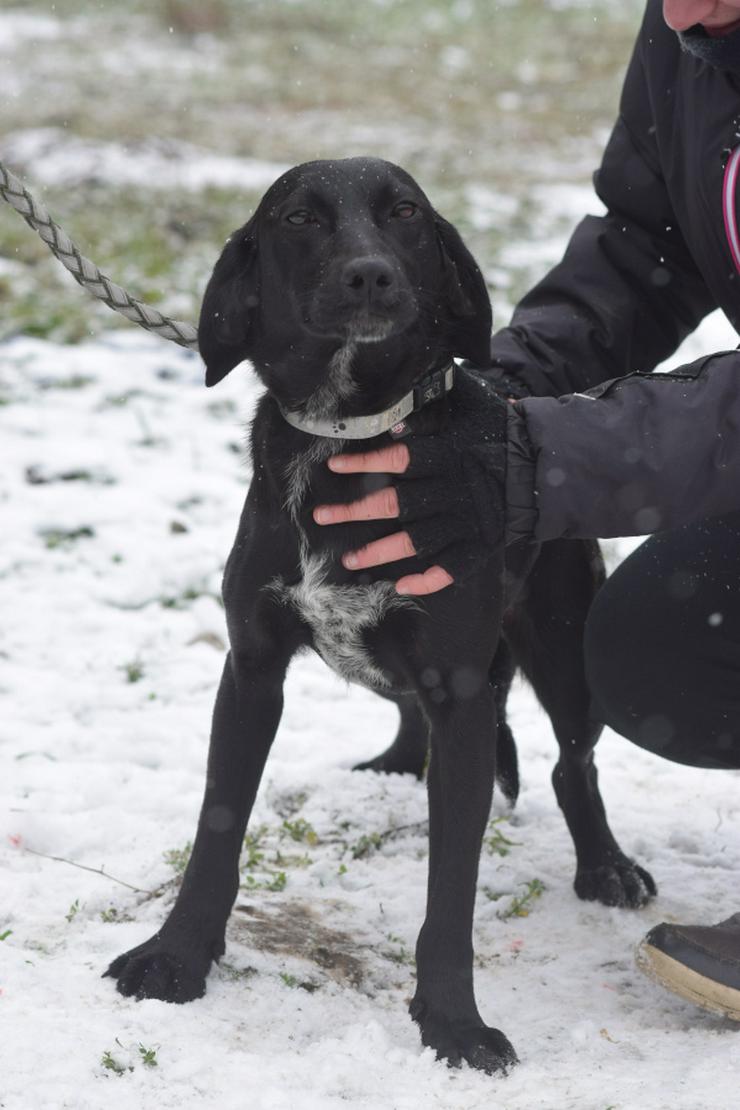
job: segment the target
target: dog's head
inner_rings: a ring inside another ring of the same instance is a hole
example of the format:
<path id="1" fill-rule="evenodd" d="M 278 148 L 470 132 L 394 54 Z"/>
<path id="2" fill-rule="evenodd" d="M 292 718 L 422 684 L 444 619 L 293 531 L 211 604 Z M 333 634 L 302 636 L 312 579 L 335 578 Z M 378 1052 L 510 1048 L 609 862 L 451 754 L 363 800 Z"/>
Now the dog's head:
<path id="1" fill-rule="evenodd" d="M 371 362 L 381 376 L 383 367 L 397 375 L 399 361 L 417 359 L 424 363 L 409 366 L 410 381 L 427 371 L 433 362 L 455 354 L 485 366 L 489 357 L 491 309 L 483 275 L 455 229 L 436 212 L 416 182 L 398 166 L 375 158 L 308 162 L 287 172 L 270 187 L 251 219 L 230 238 L 215 267 L 204 296 L 199 325 L 199 347 L 206 366 L 206 385 L 214 385 L 242 360 L 251 359 L 266 384 L 290 407 L 303 404 L 323 385 L 321 374 L 341 350 L 354 353 L 353 364 Z M 362 357 L 372 344 L 372 361 Z"/>

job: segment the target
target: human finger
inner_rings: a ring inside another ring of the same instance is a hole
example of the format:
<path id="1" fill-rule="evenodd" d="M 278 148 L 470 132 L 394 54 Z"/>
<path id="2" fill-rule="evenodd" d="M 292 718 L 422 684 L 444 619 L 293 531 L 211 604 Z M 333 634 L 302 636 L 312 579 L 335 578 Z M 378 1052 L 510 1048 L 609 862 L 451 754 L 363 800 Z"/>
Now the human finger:
<path id="1" fill-rule="evenodd" d="M 316 523 L 323 525 L 375 519 L 389 519 L 399 516 L 399 507 L 395 487 L 386 487 L 351 503 L 345 504 L 319 505 L 313 511 L 313 517 Z"/>
<path id="2" fill-rule="evenodd" d="M 410 557 L 417 553 L 408 533 L 404 531 L 374 541 L 355 551 L 346 553 L 342 558 L 342 564 L 348 569 L 353 570 L 376 566 Z"/>
<path id="3" fill-rule="evenodd" d="M 419 574 L 407 575 L 398 580 L 396 584 L 396 589 L 399 594 L 421 596 L 438 592 L 453 583 L 454 579 L 444 568 L 436 565 Z"/>
<path id="4" fill-rule="evenodd" d="M 332 456 L 328 461 L 328 466 L 332 471 L 344 473 L 403 473 L 408 466 L 410 457 L 408 447 L 402 443 L 396 443 L 374 451 Z"/>

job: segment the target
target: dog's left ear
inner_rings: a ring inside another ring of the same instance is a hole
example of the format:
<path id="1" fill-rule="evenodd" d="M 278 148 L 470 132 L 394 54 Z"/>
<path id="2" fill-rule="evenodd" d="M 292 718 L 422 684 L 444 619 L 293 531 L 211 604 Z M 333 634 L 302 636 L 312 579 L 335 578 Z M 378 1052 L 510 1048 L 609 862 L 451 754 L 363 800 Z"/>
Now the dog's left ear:
<path id="1" fill-rule="evenodd" d="M 253 216 L 250 221 L 230 237 L 216 264 L 204 294 L 198 326 L 198 343 L 201 356 L 206 365 L 206 386 L 213 386 L 249 355 L 250 337 L 254 324 L 255 311 L 259 302 L 259 276 L 255 221 Z"/>
<path id="2" fill-rule="evenodd" d="M 453 324 L 454 353 L 469 360 L 475 365 L 481 367 L 488 366 L 490 361 L 490 340 L 492 325 L 492 309 L 484 278 L 475 260 L 453 225 L 435 213 L 435 226 L 439 248 L 448 283 L 447 291 Z"/>

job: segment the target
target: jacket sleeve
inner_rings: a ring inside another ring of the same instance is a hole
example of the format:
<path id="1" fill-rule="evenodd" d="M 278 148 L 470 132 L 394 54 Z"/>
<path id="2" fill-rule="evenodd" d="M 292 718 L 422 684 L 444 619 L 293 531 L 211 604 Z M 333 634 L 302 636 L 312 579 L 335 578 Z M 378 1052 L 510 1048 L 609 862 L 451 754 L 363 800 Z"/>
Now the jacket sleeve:
<path id="1" fill-rule="evenodd" d="M 510 539 L 528 535 L 542 541 L 561 537 L 606 537 L 649 534 L 740 509 L 740 350 L 708 356 L 671 374 L 634 374 L 605 383 L 587 393 L 559 397 L 532 397 L 513 405 L 509 433 L 507 488 Z"/>
<path id="2" fill-rule="evenodd" d="M 651 5 L 629 66 L 620 103 L 620 114 L 594 179 L 596 192 L 606 207 L 606 215 L 586 217 L 576 228 L 561 262 L 520 301 L 509 326 L 492 337 L 491 366 L 522 382 L 532 396 L 554 396 L 587 389 L 603 381 L 634 371 L 649 372 L 676 349 L 680 343 L 716 305 L 690 255 L 677 224 L 661 170 L 642 55 L 651 32 L 648 19 L 657 17 Z"/>

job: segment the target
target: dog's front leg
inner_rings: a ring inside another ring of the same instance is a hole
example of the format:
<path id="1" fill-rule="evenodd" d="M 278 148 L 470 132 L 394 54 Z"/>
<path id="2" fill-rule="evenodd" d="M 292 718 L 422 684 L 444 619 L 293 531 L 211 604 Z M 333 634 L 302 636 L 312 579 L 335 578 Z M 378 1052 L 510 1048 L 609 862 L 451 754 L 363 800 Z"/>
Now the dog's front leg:
<path id="1" fill-rule="evenodd" d="M 458 1066 L 462 1061 L 489 1073 L 504 1071 L 518 1060 L 504 1033 L 484 1025 L 474 998 L 472 928 L 480 848 L 490 810 L 495 768 L 495 709 L 492 689 L 487 683 L 475 697 L 456 699 L 451 695 L 441 704 L 432 702 L 426 707 L 431 719 L 432 750 L 428 779 L 430 818 L 430 866 L 427 913 L 417 944 L 417 989 L 409 1011 L 420 1028 L 423 1043 L 435 1049 L 438 1057 Z"/>
<path id="2" fill-rule="evenodd" d="M 287 661 L 260 668 L 231 654 L 227 658 L 214 710 L 205 792 L 193 849 L 176 902 L 163 926 L 150 940 L 115 959 L 105 974 L 116 978 L 121 994 L 181 1003 L 201 996 L 205 990 L 205 978 L 212 962 L 223 954 L 225 925 L 238 890 L 238 860 L 247 822 L 282 711 L 282 687 Z"/>

